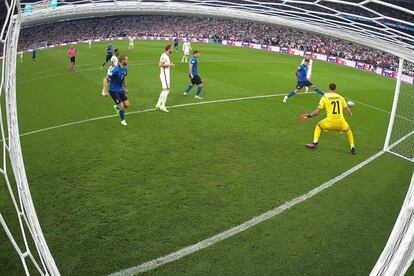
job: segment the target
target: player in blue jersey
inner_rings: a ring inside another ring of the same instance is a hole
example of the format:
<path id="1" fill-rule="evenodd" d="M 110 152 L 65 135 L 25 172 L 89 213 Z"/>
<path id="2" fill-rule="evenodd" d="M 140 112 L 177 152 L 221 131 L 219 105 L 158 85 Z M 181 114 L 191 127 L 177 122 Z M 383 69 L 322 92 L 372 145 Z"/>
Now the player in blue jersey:
<path id="1" fill-rule="evenodd" d="M 318 94 L 324 95 L 324 92 L 318 88 L 316 88 L 314 84 L 307 78 L 309 67 L 310 60 L 307 57 L 302 64 L 300 64 L 296 71 L 297 83 L 297 85 L 294 91 L 291 91 L 288 95 L 284 97 L 283 102 L 285 102 L 286 103 L 289 97 L 293 96 L 298 92 L 304 87 L 308 87 L 315 90 Z"/>
<path id="2" fill-rule="evenodd" d="M 197 86 L 197 90 L 196 94 L 195 99 L 202 99 L 200 96 L 202 90 L 203 82 L 201 78 L 198 73 L 198 59 L 200 56 L 200 52 L 196 50 L 193 52 L 193 56 L 190 60 L 189 65 L 189 75 L 191 83 L 185 91 L 183 95 L 188 95 L 188 94 L 195 84 Z"/>
<path id="3" fill-rule="evenodd" d="M 105 65 L 106 65 L 108 61 L 110 61 L 113 55 L 113 49 L 112 44 L 110 44 L 107 46 L 106 53 L 107 51 L 105 61 L 102 65 L 101 68 L 101 71 Z"/>
<path id="4" fill-rule="evenodd" d="M 121 120 L 121 124 L 125 126 L 127 125 L 125 118 L 125 109 L 129 107 L 129 102 L 127 96 L 128 92 L 126 80 L 127 72 L 128 56 L 120 56 L 118 65 L 110 72 L 109 76 L 110 80 L 109 87 L 109 92 L 115 103 L 114 108 L 119 115 Z"/>
<path id="5" fill-rule="evenodd" d="M 179 40 L 178 35 L 176 38 L 175 36 L 173 43 L 174 41 L 174 48 L 177 54 L 178 51 L 179 45 Z"/>
<path id="6" fill-rule="evenodd" d="M 37 52 L 36 48 L 33 48 L 32 53 L 32 62 L 35 63 L 36 62 L 36 58 Z"/>

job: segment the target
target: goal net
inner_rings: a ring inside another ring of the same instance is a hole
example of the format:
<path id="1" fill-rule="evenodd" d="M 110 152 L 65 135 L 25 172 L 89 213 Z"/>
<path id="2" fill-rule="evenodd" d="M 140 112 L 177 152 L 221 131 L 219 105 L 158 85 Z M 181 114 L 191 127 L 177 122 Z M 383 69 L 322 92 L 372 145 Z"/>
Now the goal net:
<path id="1" fill-rule="evenodd" d="M 19 35 L 21 19 L 20 1 L 12 0 L 6 0 L 0 7 L 2 13 L 5 8 L 6 19 L 0 33 L 0 48 L 2 52 L 0 93 L 2 101 L 0 105 L 0 124 L 2 148 L 2 155 L 0 171 L 1 175 L 0 204 L 0 224 L 4 230 L 7 237 L 22 263 L 25 275 L 35 271 L 42 275 L 60 275 L 47 245 L 40 226 L 32 199 L 26 175 L 20 143 L 20 138 L 17 115 L 16 94 L 16 62 L 17 44 Z M 4 250 L 8 245 L 1 246 L 5 240 L 0 238 L 0 247 Z M 5 208 L 6 204 L 15 208 Z"/>
<path id="2" fill-rule="evenodd" d="M 414 162 L 414 85 L 406 82 L 403 73 L 412 71 L 414 64 L 410 62 L 404 62 L 400 60 L 399 68 L 397 76 L 397 80 L 393 106 L 388 131 L 384 148 L 387 151 L 403 158 Z"/>

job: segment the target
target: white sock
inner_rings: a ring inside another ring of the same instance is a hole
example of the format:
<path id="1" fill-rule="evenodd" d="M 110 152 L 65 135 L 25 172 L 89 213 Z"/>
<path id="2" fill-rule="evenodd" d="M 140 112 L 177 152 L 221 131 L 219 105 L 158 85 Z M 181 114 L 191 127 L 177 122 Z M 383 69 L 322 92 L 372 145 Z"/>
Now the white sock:
<path id="1" fill-rule="evenodd" d="M 162 94 L 162 106 L 165 107 L 167 100 L 167 99 L 169 92 L 165 91 L 163 91 Z"/>
<path id="2" fill-rule="evenodd" d="M 161 106 L 162 102 L 163 94 L 164 91 L 161 91 L 157 104 L 159 106 Z"/>

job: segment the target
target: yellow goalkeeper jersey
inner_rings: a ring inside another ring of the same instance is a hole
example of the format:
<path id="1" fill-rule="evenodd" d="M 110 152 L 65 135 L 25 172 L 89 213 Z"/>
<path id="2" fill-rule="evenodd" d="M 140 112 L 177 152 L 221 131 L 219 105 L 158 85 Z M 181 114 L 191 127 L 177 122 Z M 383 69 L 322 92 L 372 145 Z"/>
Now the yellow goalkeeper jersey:
<path id="1" fill-rule="evenodd" d="M 327 118 L 330 120 L 344 120 L 343 111 L 343 109 L 347 107 L 347 103 L 343 97 L 336 93 L 331 92 L 327 92 L 320 100 L 318 108 L 322 109 L 326 109 Z"/>

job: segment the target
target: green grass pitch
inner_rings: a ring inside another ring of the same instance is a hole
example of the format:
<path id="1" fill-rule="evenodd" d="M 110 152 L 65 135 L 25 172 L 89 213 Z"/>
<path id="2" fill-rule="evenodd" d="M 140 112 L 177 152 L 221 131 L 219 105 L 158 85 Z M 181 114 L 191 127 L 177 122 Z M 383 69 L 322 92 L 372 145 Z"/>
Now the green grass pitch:
<path id="1" fill-rule="evenodd" d="M 333 64 L 314 61 L 312 81 L 325 91 L 330 82 L 336 82 L 339 94 L 357 101 L 352 118 L 346 117 L 354 132 L 358 155 L 351 156 L 345 136 L 334 133 L 322 134 L 318 151 L 305 150 L 304 144 L 312 140 L 314 126 L 322 116 L 301 123 L 299 114 L 312 111 L 321 97 L 315 94 L 299 94 L 283 104 L 281 96 L 196 105 L 193 97 L 181 95 L 188 84 L 187 65 L 181 63 L 181 53 L 173 55 L 172 60 L 178 65 L 172 71 L 172 90 L 167 106 L 191 104 L 171 109 L 169 114 L 158 112 L 130 113 L 154 108 L 161 89 L 158 62 L 166 42 L 137 41 L 133 52 L 127 52 L 128 41 L 115 41 L 114 45 L 130 58 L 128 81 L 131 106 L 126 114 L 127 127 L 121 126 L 117 117 L 110 117 L 21 136 L 25 164 L 33 198 L 46 239 L 62 275 L 102 275 L 128 268 L 173 252 L 219 233 L 261 214 L 311 190 L 380 151 L 383 145 L 391 107 L 395 81 L 380 76 Z M 231 238 L 172 263 L 160 267 L 147 274 L 171 275 L 368 275 L 384 246 L 398 214 L 414 167 L 412 163 L 389 154 L 385 154 L 329 189 L 281 214 Z M 98 43 L 88 50 L 86 45 L 78 45 L 77 70 L 74 74 L 68 72 L 67 47 L 39 50 L 36 64 L 31 63 L 29 54 L 25 54 L 23 63 L 17 66 L 17 83 L 20 132 L 26 133 L 64 124 L 113 114 L 112 100 L 101 96 L 101 81 L 107 70 L 101 71 L 100 66 L 105 56 L 106 43 Z M 296 84 L 294 72 L 302 57 L 217 45 L 193 44 L 193 49 L 200 49 L 199 70 L 204 80 L 203 102 L 245 97 L 288 93 Z M 23 275 L 22 265 L 3 231 L 0 231 L 0 275 Z M 3 182 L 0 186 L 0 209 L 17 237 L 20 229 Z"/>

